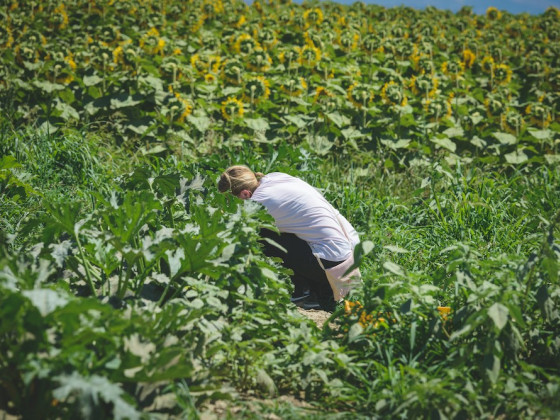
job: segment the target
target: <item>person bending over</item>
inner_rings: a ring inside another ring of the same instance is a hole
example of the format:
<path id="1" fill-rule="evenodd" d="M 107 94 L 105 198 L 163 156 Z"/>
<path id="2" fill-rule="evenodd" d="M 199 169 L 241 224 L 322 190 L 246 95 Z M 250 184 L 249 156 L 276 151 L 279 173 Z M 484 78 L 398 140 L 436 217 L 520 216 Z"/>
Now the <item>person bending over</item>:
<path id="1" fill-rule="evenodd" d="M 260 237 L 271 239 L 283 247 L 287 253 L 263 240 L 264 255 L 282 258 L 284 266 L 294 271 L 291 279 L 294 285 L 292 300 L 296 304 L 305 300 L 307 288 L 316 296 L 320 309 L 333 312 L 336 305 L 331 287 L 324 270 L 337 266 L 352 256 L 354 247 L 359 243 L 359 237 L 356 231 L 344 216 L 327 201 L 319 191 L 306 182 L 298 178 L 284 173 L 274 172 L 265 175 L 242 165 L 236 165 L 230 167 L 223 172 L 218 183 L 219 192 L 230 192 L 235 196 L 244 200 L 250 199 L 263 205 L 267 211 L 274 219 L 280 233 L 261 228 Z"/>

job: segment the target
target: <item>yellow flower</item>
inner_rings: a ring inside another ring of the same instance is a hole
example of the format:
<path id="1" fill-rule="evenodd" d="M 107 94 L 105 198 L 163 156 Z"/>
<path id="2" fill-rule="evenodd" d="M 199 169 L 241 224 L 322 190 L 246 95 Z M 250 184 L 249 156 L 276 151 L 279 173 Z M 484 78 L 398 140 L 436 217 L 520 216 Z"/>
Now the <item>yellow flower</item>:
<path id="1" fill-rule="evenodd" d="M 313 102 L 313 103 L 317 103 L 319 101 L 323 98 L 329 99 L 333 97 L 334 96 L 330 91 L 325 88 L 321 86 L 318 86 L 315 91 Z"/>
<path id="2" fill-rule="evenodd" d="M 303 15 L 306 27 L 315 26 L 320 25 L 323 20 L 323 13 L 321 9 L 317 8 L 313 8 L 305 11 Z"/>
<path id="3" fill-rule="evenodd" d="M 184 121 L 185 118 L 192 113 L 193 107 L 190 101 L 184 98 L 178 93 L 174 93 L 177 100 L 182 106 L 182 111 L 179 117 L 178 116 L 178 121 L 180 122 Z"/>
<path id="4" fill-rule="evenodd" d="M 390 81 L 385 83 L 382 89 L 381 95 L 384 103 L 394 106 L 395 105 L 405 106 L 407 103 L 407 99 L 405 95 L 401 86 L 394 81 Z"/>
<path id="5" fill-rule="evenodd" d="M 480 64 L 482 71 L 488 74 L 492 74 L 494 69 L 494 60 L 493 58 L 489 56 L 485 56 Z"/>
<path id="6" fill-rule="evenodd" d="M 223 117 L 227 120 L 229 120 L 242 117 L 244 113 L 244 106 L 243 102 L 233 97 L 229 97 L 228 99 L 222 102 L 221 110 Z"/>
<path id="7" fill-rule="evenodd" d="M 251 52 L 256 49 L 259 45 L 257 41 L 253 38 L 249 34 L 243 33 L 236 39 L 233 48 L 238 53 L 247 54 Z"/>
<path id="8" fill-rule="evenodd" d="M 549 126 L 552 120 L 551 114 L 547 108 L 543 104 L 540 97 L 539 102 L 534 102 L 530 104 L 526 107 L 525 112 L 530 118 L 531 123 L 541 128 L 545 128 Z"/>
<path id="9" fill-rule="evenodd" d="M 54 9 L 54 13 L 59 15 L 58 18 L 59 23 L 57 28 L 61 29 L 65 28 L 68 24 L 68 16 L 65 7 L 64 3 L 61 3 Z"/>
<path id="10" fill-rule="evenodd" d="M 259 47 L 250 53 L 247 59 L 247 67 L 251 70 L 255 72 L 265 72 L 269 70 L 272 64 L 272 60 L 266 51 Z"/>
<path id="11" fill-rule="evenodd" d="M 451 313 L 451 309 L 450 307 L 438 306 L 437 309 L 440 315 L 443 320 L 447 320 L 450 313 Z"/>
<path id="12" fill-rule="evenodd" d="M 498 84 L 502 85 L 506 85 L 511 81 L 512 75 L 512 70 L 505 64 L 500 64 L 494 67 L 494 79 Z"/>
<path id="13" fill-rule="evenodd" d="M 493 7 L 489 7 L 486 12 L 486 15 L 489 20 L 499 20 L 502 16 L 502 14 L 497 8 Z"/>
<path id="14" fill-rule="evenodd" d="M 291 96 L 298 96 L 302 94 L 306 90 L 308 85 L 305 80 L 301 77 L 297 78 L 290 78 L 284 83 L 279 88 L 286 93 Z"/>
<path id="15" fill-rule="evenodd" d="M 270 93 L 270 83 L 264 76 L 258 76 L 246 82 L 245 86 L 244 99 L 252 103 L 257 103 L 261 101 L 265 100 L 269 97 Z"/>
<path id="16" fill-rule="evenodd" d="M 348 88 L 347 93 L 348 99 L 358 108 L 364 107 L 371 102 L 373 98 L 373 94 L 369 88 L 369 87 L 363 84 L 355 82 Z"/>
<path id="17" fill-rule="evenodd" d="M 299 60 L 300 64 L 309 67 L 313 67 L 318 64 L 321 59 L 321 51 L 317 47 L 310 45 L 305 45 L 300 51 Z"/>
<path id="18" fill-rule="evenodd" d="M 474 52 L 469 49 L 465 49 L 463 52 L 463 61 L 464 65 L 468 68 L 471 68 L 474 63 L 476 56 Z"/>
<path id="19" fill-rule="evenodd" d="M 236 84 L 240 84 L 243 72 L 243 67 L 241 63 L 236 59 L 229 59 L 223 64 L 222 69 L 222 73 L 226 80 L 231 83 Z"/>
<path id="20" fill-rule="evenodd" d="M 452 80 L 460 79 L 464 72 L 465 66 L 464 62 L 453 61 L 449 62 L 450 61 L 445 61 L 442 65 L 442 72 Z"/>
<path id="21" fill-rule="evenodd" d="M 409 85 L 413 92 L 417 95 L 422 95 L 426 97 L 431 97 L 435 96 L 439 82 L 436 77 L 429 76 L 425 74 L 421 74 L 419 77 L 414 76 L 412 77 Z"/>
<path id="22" fill-rule="evenodd" d="M 215 75 L 211 73 L 208 73 L 204 75 L 204 78 L 205 82 L 210 84 L 215 82 L 216 81 L 216 77 Z"/>

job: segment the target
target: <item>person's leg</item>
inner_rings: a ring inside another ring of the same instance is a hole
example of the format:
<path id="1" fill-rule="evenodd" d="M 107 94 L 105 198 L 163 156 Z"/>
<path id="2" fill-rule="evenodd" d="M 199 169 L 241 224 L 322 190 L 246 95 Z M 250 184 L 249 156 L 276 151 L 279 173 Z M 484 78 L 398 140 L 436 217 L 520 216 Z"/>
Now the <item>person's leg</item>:
<path id="1" fill-rule="evenodd" d="M 277 257 L 281 258 L 284 262 L 284 266 L 291 269 L 294 273 L 292 279 L 295 289 L 293 296 L 300 296 L 309 287 L 316 296 L 320 307 L 325 310 L 332 311 L 337 303 L 334 300 L 333 293 L 325 273 L 319 264 L 311 249 L 307 243 L 295 235 L 286 233 L 277 233 L 263 228 L 260 235 L 264 238 L 268 238 L 273 240 L 287 250 L 287 253 L 279 249 L 266 241 L 262 241 L 264 246 L 263 251 L 265 255 Z"/>

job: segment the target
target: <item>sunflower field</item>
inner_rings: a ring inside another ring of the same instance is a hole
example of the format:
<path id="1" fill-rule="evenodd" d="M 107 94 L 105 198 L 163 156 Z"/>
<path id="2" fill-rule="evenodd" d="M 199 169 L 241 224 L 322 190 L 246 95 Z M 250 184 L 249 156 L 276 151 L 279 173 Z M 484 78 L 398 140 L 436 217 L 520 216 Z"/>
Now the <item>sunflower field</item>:
<path id="1" fill-rule="evenodd" d="M 0 29 L 0 417 L 21 419 L 206 419 L 211 418 L 288 419 L 427 418 L 434 419 L 559 418 L 560 406 L 560 10 L 552 7 L 539 15 L 515 15 L 490 7 L 480 16 L 467 6 L 458 11 L 312 1 L 256 0 L 249 4 L 241 0 L 0 0 Z M 299 176 L 318 188 L 354 225 L 363 240 L 354 252 L 364 279 L 321 326 L 316 325 L 290 302 L 289 271 L 261 252 L 258 230 L 275 222 L 261 207 L 217 192 L 216 180 L 223 169 L 239 162 L 261 172 L 281 171 Z"/>

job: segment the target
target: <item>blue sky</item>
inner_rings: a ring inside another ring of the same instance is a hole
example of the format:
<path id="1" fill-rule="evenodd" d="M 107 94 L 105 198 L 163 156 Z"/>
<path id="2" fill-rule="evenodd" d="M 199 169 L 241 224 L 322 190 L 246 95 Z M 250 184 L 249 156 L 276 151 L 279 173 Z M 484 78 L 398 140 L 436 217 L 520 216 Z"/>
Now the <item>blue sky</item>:
<path id="1" fill-rule="evenodd" d="M 439 9 L 449 10 L 456 12 L 464 6 L 472 6 L 474 14 L 484 14 L 489 6 L 493 6 L 500 10 L 507 11 L 514 14 L 517 14 L 526 12 L 532 14 L 541 14 L 549 7 L 553 6 L 560 9 L 560 0 L 361 0 L 367 4 L 377 4 L 386 7 L 393 7 L 403 5 L 419 9 L 423 9 L 428 6 L 433 6 Z M 356 0 L 332 0 L 333 2 L 343 4 L 352 4 Z"/>

